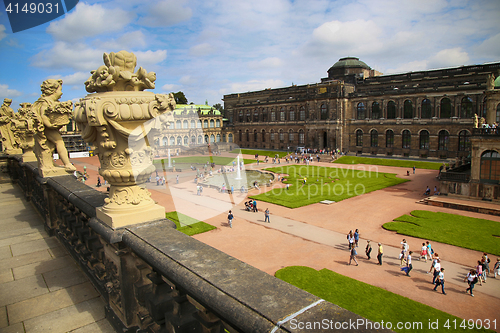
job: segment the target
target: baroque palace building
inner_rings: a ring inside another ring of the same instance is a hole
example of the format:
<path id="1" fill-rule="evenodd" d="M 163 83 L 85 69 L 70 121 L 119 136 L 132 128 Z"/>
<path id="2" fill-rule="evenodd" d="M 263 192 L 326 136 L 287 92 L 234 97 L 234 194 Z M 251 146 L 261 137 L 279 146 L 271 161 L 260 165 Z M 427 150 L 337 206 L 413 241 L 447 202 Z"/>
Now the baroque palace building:
<path id="1" fill-rule="evenodd" d="M 499 75 L 500 63 L 456 67 L 391 75 L 382 75 L 357 58 L 347 57 L 339 60 L 328 71 L 328 78 L 322 78 L 320 83 L 225 95 L 223 100 L 230 127 L 235 135 L 234 140 L 241 147 L 280 149 L 295 149 L 299 147 L 318 149 L 338 149 L 344 152 L 355 152 L 359 154 L 408 156 L 442 158 L 469 156 L 471 137 L 475 116 L 482 117 L 490 124 L 500 121 L 500 101 L 496 98 L 488 98 L 488 91 L 500 88 L 493 78 Z"/>

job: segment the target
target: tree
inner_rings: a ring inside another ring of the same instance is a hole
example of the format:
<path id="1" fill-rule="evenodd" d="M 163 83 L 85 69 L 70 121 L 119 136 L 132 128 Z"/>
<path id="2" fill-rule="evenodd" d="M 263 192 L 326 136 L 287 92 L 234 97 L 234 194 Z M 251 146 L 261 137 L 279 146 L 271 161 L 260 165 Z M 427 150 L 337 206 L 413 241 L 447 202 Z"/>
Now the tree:
<path id="1" fill-rule="evenodd" d="M 188 104 L 188 101 L 185 95 L 182 91 L 180 91 L 176 93 L 173 93 L 176 104 Z"/>

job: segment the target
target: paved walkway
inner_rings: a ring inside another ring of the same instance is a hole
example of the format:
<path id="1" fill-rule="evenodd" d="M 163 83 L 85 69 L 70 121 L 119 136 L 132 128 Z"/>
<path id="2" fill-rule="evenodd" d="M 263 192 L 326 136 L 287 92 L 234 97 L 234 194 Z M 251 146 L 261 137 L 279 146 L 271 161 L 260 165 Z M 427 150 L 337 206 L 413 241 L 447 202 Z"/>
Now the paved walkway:
<path id="1" fill-rule="evenodd" d="M 27 333 L 36 332 L 57 333 L 61 332 L 84 333 L 102 332 L 111 333 L 115 332 L 105 317 L 104 308 L 105 304 L 86 276 L 80 269 L 55 237 L 49 237 L 45 231 L 40 217 L 30 203 L 26 202 L 19 187 L 8 184 L 0 184 L 0 209 L 2 216 L 0 223 L 0 333 Z"/>

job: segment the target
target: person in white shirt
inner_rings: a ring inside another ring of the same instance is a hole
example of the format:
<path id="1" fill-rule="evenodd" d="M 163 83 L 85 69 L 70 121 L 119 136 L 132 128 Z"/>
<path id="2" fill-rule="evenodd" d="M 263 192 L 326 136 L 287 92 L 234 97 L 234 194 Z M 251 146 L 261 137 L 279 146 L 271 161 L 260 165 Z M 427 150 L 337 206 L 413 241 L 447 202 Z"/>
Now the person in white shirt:
<path id="1" fill-rule="evenodd" d="M 464 280 L 464 282 L 467 281 L 467 282 L 469 285 L 469 286 L 466 290 L 466 292 L 470 290 L 470 294 L 473 298 L 474 297 L 473 293 L 473 289 L 478 280 L 476 271 L 473 269 L 471 269 Z"/>
<path id="2" fill-rule="evenodd" d="M 446 295 L 444 288 L 444 268 L 441 268 L 436 281 L 436 284 L 433 290 L 436 291 L 437 288 L 440 284 L 442 288 L 442 294 Z"/>
<path id="3" fill-rule="evenodd" d="M 409 274 L 413 267 L 412 264 L 412 260 L 411 256 L 413 252 L 411 251 L 409 251 L 407 258 L 407 265 L 408 269 L 406 273 L 407 276 L 411 276 Z"/>

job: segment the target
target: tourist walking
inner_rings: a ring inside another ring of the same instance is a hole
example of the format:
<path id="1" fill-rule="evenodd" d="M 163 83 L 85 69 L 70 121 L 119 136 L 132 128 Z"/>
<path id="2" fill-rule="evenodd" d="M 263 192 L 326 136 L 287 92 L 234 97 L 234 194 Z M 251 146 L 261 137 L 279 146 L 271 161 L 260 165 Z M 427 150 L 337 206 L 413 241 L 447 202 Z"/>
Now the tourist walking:
<path id="1" fill-rule="evenodd" d="M 444 281 L 445 283 L 444 276 L 444 268 L 441 268 L 441 269 L 438 275 L 435 286 L 433 289 L 435 291 L 440 284 L 442 289 L 442 294 L 446 295 L 444 288 Z"/>
<path id="2" fill-rule="evenodd" d="M 270 212 L 268 208 L 266 208 L 265 213 L 265 221 L 263 222 L 267 222 L 270 223 Z"/>
<path id="3" fill-rule="evenodd" d="M 474 287 L 477 282 L 478 282 L 478 278 L 474 269 L 471 269 L 464 280 L 464 282 L 467 282 L 469 286 L 466 290 L 466 292 L 469 291 L 471 296 L 474 297 L 473 292 Z"/>
<path id="4" fill-rule="evenodd" d="M 407 266 L 408 270 L 406 271 L 406 275 L 409 276 L 411 275 L 409 274 L 413 267 L 412 265 L 412 261 L 411 254 L 414 252 L 410 251 L 408 252 L 410 253 L 408 253 L 406 261 L 407 261 Z"/>
<path id="5" fill-rule="evenodd" d="M 365 254 L 367 255 L 367 259 L 369 260 L 371 259 L 370 255 L 372 250 L 372 247 L 370 243 L 370 240 L 367 240 L 367 244 L 365 250 Z"/>
<path id="6" fill-rule="evenodd" d="M 356 247 L 358 247 L 359 237 L 359 231 L 357 228 L 354 233 L 355 248 Z"/>
<path id="7" fill-rule="evenodd" d="M 357 252 L 355 247 L 354 246 L 351 248 L 349 261 L 348 265 L 351 265 L 351 262 L 353 259 L 355 263 L 356 261 L 356 266 L 358 266 L 358 263 L 356 259 Z"/>
<path id="8" fill-rule="evenodd" d="M 432 256 L 434 253 L 434 252 L 431 245 L 429 241 L 426 241 L 427 251 L 427 255 L 430 261 L 431 259 L 432 261 Z"/>
<path id="9" fill-rule="evenodd" d="M 476 267 L 476 271 L 478 279 L 478 281 L 480 284 L 480 286 L 482 286 L 483 274 L 483 267 L 480 260 L 478 260 L 477 263 L 478 263 Z"/>
<path id="10" fill-rule="evenodd" d="M 427 247 L 425 243 L 422 243 L 421 251 L 420 253 L 419 260 L 421 260 L 423 258 L 426 263 L 427 261 Z"/>
<path id="11" fill-rule="evenodd" d="M 383 248 L 381 243 L 378 243 L 378 252 L 377 256 L 378 262 L 379 265 L 383 265 L 382 264 Z"/>
<path id="12" fill-rule="evenodd" d="M 227 216 L 229 226 L 230 226 L 231 229 L 232 227 L 232 221 L 234 217 L 231 210 L 229 210 L 228 217 Z"/>
<path id="13" fill-rule="evenodd" d="M 353 232 L 351 229 L 347 236 L 348 243 L 349 249 L 350 251 L 354 246 L 354 237 Z"/>
<path id="14" fill-rule="evenodd" d="M 256 200 L 253 200 L 253 212 L 258 212 L 257 205 L 257 204 Z"/>
<path id="15" fill-rule="evenodd" d="M 494 277 L 496 280 L 497 275 L 500 275 L 500 258 L 497 258 L 497 260 L 495 264 L 493 269 L 494 271 Z"/>

